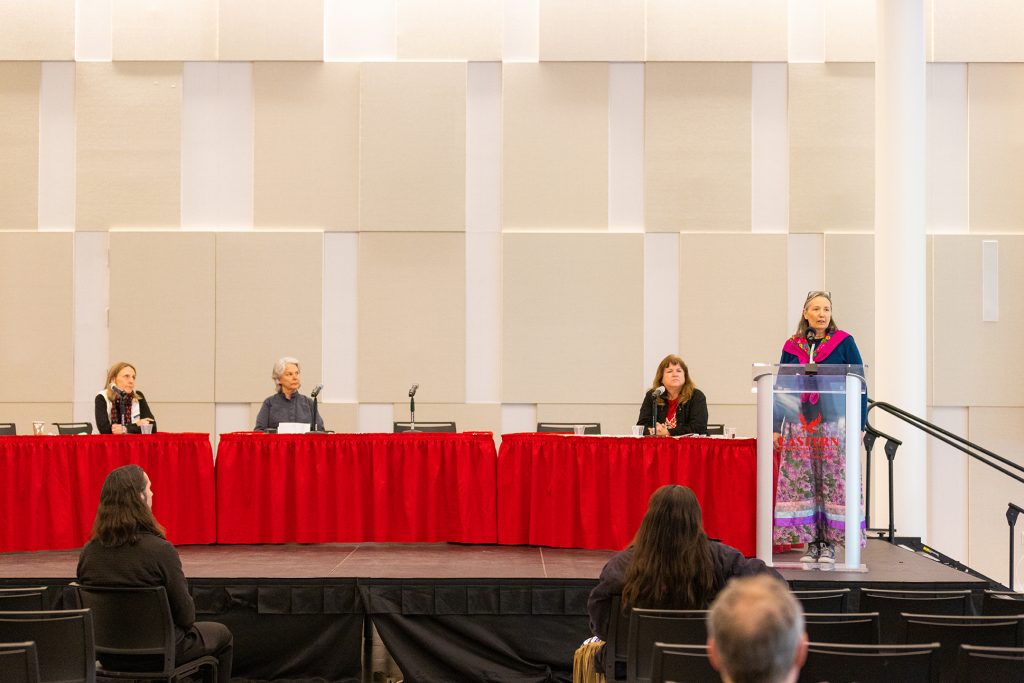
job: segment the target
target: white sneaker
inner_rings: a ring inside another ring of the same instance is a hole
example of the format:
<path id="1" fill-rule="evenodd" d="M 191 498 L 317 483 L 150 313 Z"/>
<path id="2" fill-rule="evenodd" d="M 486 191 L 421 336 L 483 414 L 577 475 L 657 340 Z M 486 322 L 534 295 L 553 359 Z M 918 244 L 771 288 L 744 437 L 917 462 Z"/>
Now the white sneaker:
<path id="1" fill-rule="evenodd" d="M 804 563 L 818 563 L 821 555 L 821 548 L 818 542 L 808 542 L 805 554 L 801 557 L 800 561 Z"/>
<path id="2" fill-rule="evenodd" d="M 835 545 L 832 543 L 822 543 L 819 562 L 823 563 L 834 564 L 835 562 Z"/>

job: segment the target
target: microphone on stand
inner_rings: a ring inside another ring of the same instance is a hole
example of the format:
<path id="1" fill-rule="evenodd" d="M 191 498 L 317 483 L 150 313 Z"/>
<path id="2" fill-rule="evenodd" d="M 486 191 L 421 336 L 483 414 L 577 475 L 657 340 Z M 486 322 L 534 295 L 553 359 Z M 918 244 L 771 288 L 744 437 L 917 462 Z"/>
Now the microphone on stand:
<path id="1" fill-rule="evenodd" d="M 809 327 L 805 333 L 805 340 L 807 341 L 809 350 L 809 363 L 805 365 L 805 372 L 808 374 L 813 375 L 817 373 L 817 369 L 814 357 L 817 342 L 815 330 Z"/>
<path id="2" fill-rule="evenodd" d="M 408 395 L 410 399 L 410 429 L 407 431 L 416 432 L 415 425 L 415 400 L 414 398 L 419 386 L 418 382 L 411 385 Z"/>
<path id="3" fill-rule="evenodd" d="M 115 395 L 112 404 L 113 408 L 112 413 L 112 424 L 115 422 L 126 428 L 131 420 L 131 395 L 118 387 L 115 383 L 111 383 L 110 388 Z"/>
<path id="4" fill-rule="evenodd" d="M 660 386 L 652 391 L 652 422 L 651 427 L 652 431 L 652 435 L 656 435 L 657 417 L 658 410 L 657 405 L 657 399 L 664 394 L 666 390 L 664 386 Z"/>
<path id="5" fill-rule="evenodd" d="M 313 432 L 319 431 L 317 427 L 318 409 L 318 396 L 323 388 L 323 383 L 316 385 L 311 393 L 311 398 L 313 399 L 313 403 L 310 426 L 310 431 Z"/>

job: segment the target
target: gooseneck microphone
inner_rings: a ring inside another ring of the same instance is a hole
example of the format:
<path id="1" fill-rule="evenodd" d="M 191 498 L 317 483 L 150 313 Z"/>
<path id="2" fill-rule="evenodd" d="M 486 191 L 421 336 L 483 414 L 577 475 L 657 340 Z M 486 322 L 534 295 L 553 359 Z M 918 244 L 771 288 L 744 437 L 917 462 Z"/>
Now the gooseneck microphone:
<path id="1" fill-rule="evenodd" d="M 313 432 L 319 431 L 317 423 L 318 419 L 318 396 L 323 388 L 323 384 L 322 383 L 315 386 L 311 393 L 311 397 L 313 401 L 313 405 L 311 414 L 310 431 Z"/>
<path id="2" fill-rule="evenodd" d="M 652 422 L 651 427 L 652 431 L 651 434 L 656 436 L 657 430 L 657 422 L 658 412 L 657 399 L 664 394 L 666 390 L 663 384 L 652 391 L 652 416 L 651 420 Z"/>
<path id="3" fill-rule="evenodd" d="M 418 383 L 413 383 L 408 393 L 410 400 L 410 429 L 407 431 L 413 432 L 417 431 L 415 428 L 415 395 L 418 389 L 419 385 Z"/>
<path id="4" fill-rule="evenodd" d="M 816 338 L 816 333 L 814 329 L 809 327 L 805 333 L 805 338 L 808 344 L 809 352 L 809 362 L 805 367 L 805 372 L 812 375 L 817 373 L 816 363 L 814 359 L 816 348 L 819 344 Z"/>

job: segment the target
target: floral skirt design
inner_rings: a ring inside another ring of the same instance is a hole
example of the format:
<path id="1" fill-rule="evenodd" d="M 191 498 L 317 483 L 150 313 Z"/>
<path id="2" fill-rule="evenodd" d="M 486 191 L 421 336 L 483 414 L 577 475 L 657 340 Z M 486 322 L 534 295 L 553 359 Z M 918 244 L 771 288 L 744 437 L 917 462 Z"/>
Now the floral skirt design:
<path id="1" fill-rule="evenodd" d="M 845 466 L 845 419 L 836 423 L 818 423 L 812 433 L 801 423 L 783 425 L 773 529 L 773 543 L 777 545 L 806 543 L 818 540 L 841 545 L 845 544 Z M 866 544 L 864 532 L 863 493 L 860 494 L 861 547 Z"/>

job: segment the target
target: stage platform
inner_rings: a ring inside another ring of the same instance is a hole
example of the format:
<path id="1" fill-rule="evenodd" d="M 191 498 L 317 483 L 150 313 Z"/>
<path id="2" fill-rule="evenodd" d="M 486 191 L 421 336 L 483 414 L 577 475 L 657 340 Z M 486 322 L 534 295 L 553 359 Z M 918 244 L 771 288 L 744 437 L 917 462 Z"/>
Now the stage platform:
<path id="1" fill-rule="evenodd" d="M 520 546 L 439 544 L 343 544 L 234 546 L 183 546 L 178 549 L 196 601 L 198 619 L 224 622 L 235 633 L 235 676 L 241 680 L 366 681 L 371 622 L 408 681 L 571 681 L 572 652 L 590 633 L 585 601 L 611 552 Z M 793 589 L 851 587 L 851 610 L 857 607 L 860 587 L 971 589 L 978 595 L 991 584 L 880 540 L 870 540 L 862 555 L 867 573 L 795 569 L 782 571 Z M 70 606 L 66 584 L 75 577 L 78 550 L 0 553 L 0 585 L 48 585 L 54 606 Z M 800 558 L 796 552 L 775 558 L 789 563 Z"/>

